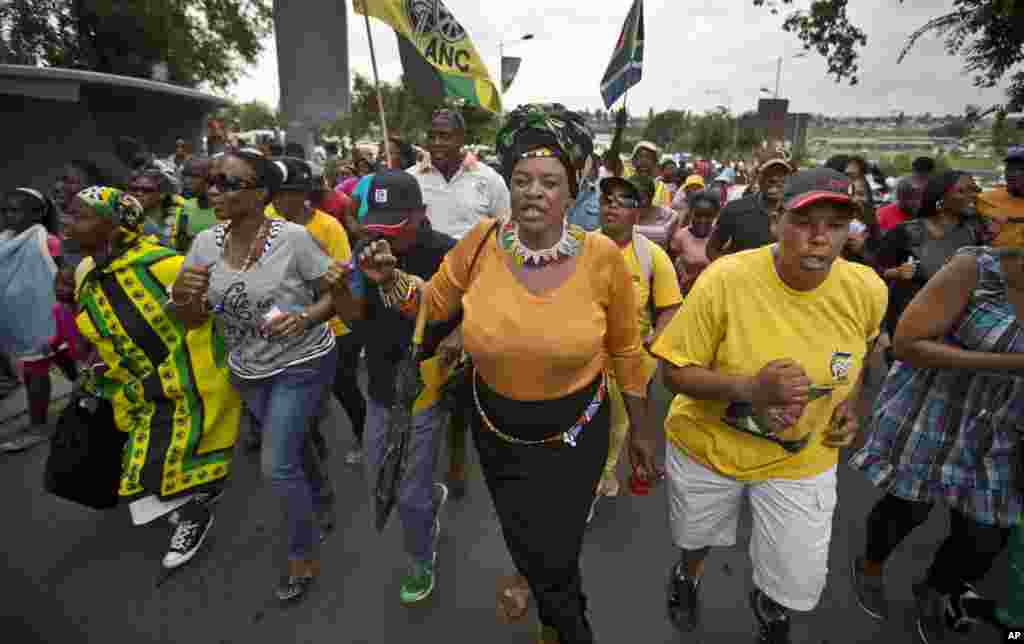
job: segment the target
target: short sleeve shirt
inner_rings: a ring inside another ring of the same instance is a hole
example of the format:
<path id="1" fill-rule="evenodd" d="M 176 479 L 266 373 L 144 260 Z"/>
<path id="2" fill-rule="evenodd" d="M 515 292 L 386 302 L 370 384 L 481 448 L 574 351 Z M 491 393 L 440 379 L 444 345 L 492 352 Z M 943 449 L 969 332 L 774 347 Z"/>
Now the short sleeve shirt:
<path id="1" fill-rule="evenodd" d="M 408 170 L 419 182 L 427 208 L 427 216 L 434 229 L 455 239 L 459 240 L 484 218 L 503 218 L 510 210 L 510 194 L 504 180 L 498 173 L 481 161 L 467 159 L 449 182 L 433 165 L 420 164 Z"/>
<path id="2" fill-rule="evenodd" d="M 723 257 L 706 268 L 683 305 L 652 347 L 652 353 L 676 367 L 697 366 L 734 376 L 753 376 L 771 361 L 790 358 L 801 365 L 814 385 L 833 388 L 830 393 L 809 403 L 798 424 L 779 436 L 787 441 L 810 435 L 809 445 L 793 455 L 770 441 L 738 431 L 722 421 L 728 401 L 698 400 L 679 393 L 674 399 L 665 423 L 668 439 L 679 449 L 721 475 L 740 481 L 808 478 L 822 473 L 837 465 L 838 450 L 824 446 L 821 441 L 837 405 L 853 393 L 863 367 L 868 345 L 878 334 L 887 303 L 887 287 L 872 269 L 837 258 L 824 282 L 812 291 L 797 291 L 787 286 L 777 274 L 771 246 Z"/>
<path id="3" fill-rule="evenodd" d="M 228 365 L 233 375 L 247 380 L 274 376 L 289 367 L 326 355 L 334 346 L 334 337 L 326 323 L 317 325 L 298 338 L 269 338 L 265 332 L 267 316 L 274 308 L 283 313 L 298 313 L 317 300 L 316 281 L 328 271 L 331 261 L 304 227 L 281 220 L 271 220 L 269 235 L 262 255 L 248 271 L 240 272 L 226 266 L 223 257 L 227 227 L 221 223 L 198 235 L 185 262 L 186 266 L 208 266 L 210 271 L 209 302 L 228 351 Z"/>

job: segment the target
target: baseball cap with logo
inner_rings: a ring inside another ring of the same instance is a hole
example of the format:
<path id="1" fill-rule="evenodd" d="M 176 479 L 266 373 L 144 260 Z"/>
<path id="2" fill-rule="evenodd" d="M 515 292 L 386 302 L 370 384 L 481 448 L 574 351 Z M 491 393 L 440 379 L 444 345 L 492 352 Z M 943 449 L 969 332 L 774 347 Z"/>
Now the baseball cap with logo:
<path id="1" fill-rule="evenodd" d="M 805 170 L 789 176 L 786 180 L 783 195 L 783 202 L 786 210 L 797 210 L 821 201 L 826 201 L 847 205 L 853 204 L 850 194 L 850 181 L 845 175 L 828 168 L 817 168 Z"/>
<path id="2" fill-rule="evenodd" d="M 368 208 L 364 225 L 372 232 L 384 235 L 395 235 L 400 231 L 409 218 L 409 212 L 425 208 L 419 183 L 412 175 L 403 171 L 387 170 L 376 173 L 371 180 L 367 192 L 367 204 Z"/>

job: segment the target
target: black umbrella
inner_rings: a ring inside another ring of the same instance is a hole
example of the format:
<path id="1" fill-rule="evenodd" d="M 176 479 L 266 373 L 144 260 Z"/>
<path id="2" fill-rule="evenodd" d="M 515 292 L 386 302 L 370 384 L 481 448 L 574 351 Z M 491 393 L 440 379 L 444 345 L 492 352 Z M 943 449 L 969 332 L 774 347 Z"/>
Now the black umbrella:
<path id="1" fill-rule="evenodd" d="M 378 532 L 383 530 L 394 507 L 401 482 L 404 477 L 412 427 L 412 410 L 416 400 L 424 388 L 419 365 L 427 317 L 427 301 L 422 297 L 416 321 L 414 333 L 408 353 L 396 366 L 396 380 L 395 393 L 386 437 L 385 452 L 378 473 L 375 492 L 376 506 L 376 525 Z"/>

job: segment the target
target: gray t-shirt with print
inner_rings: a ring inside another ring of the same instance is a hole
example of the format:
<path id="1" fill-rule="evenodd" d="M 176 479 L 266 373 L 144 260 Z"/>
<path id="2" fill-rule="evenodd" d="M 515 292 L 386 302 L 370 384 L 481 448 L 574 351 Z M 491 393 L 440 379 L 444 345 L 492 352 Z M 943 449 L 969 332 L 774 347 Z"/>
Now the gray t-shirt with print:
<path id="1" fill-rule="evenodd" d="M 185 266 L 210 266 L 210 282 L 208 300 L 228 350 L 228 366 L 235 376 L 247 379 L 263 378 L 275 375 L 290 366 L 311 360 L 329 353 L 335 342 L 327 324 L 317 325 L 298 338 L 268 338 L 264 331 L 267 313 L 276 308 L 283 313 L 295 313 L 313 304 L 317 296 L 315 289 L 316 281 L 328 271 L 331 262 L 304 227 L 281 220 L 272 220 L 264 252 L 257 262 L 246 271 L 238 272 L 226 266 L 223 257 L 226 225 L 219 224 L 197 236 L 185 261 Z"/>

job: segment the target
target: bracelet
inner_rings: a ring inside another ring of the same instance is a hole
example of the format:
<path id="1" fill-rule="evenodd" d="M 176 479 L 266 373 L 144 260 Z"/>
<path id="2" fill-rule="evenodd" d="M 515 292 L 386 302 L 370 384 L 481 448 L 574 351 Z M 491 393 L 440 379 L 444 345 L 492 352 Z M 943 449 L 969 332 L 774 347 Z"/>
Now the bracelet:
<path id="1" fill-rule="evenodd" d="M 414 309 L 418 306 L 419 292 L 419 286 L 423 281 L 416 276 L 400 271 L 396 271 L 393 283 L 386 289 L 378 285 L 378 290 L 383 303 L 387 308 L 398 309 L 404 313 Z"/>

